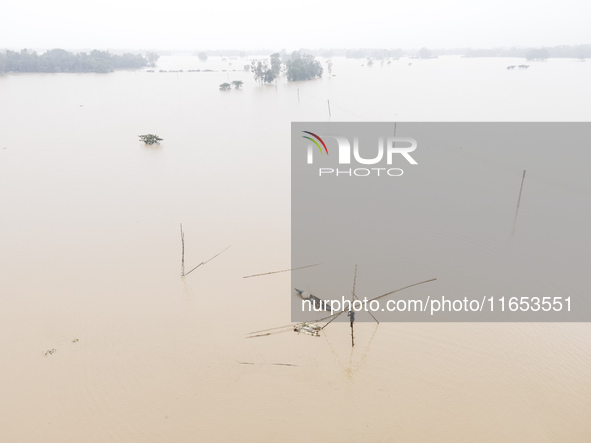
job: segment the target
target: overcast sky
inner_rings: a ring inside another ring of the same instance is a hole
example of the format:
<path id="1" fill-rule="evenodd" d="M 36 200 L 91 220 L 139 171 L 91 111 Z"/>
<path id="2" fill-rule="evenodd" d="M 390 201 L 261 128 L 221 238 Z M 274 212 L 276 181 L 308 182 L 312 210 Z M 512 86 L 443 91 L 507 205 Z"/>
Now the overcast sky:
<path id="1" fill-rule="evenodd" d="M 349 48 L 371 47 L 412 49 L 424 46 L 432 48 L 518 46 L 546 46 L 591 43 L 591 2 L 584 0 L 547 1 L 543 0 L 455 0 L 443 2 L 433 0 L 397 1 L 325 1 L 299 0 L 295 2 L 263 0 L 246 1 L 236 0 L 211 0 L 207 3 L 176 0 L 157 1 L 149 0 L 104 0 L 90 5 L 79 0 L 9 0 L 0 7 L 0 46 L 11 49 L 60 47 L 66 49 L 92 48 L 179 49 L 246 49 Z"/>

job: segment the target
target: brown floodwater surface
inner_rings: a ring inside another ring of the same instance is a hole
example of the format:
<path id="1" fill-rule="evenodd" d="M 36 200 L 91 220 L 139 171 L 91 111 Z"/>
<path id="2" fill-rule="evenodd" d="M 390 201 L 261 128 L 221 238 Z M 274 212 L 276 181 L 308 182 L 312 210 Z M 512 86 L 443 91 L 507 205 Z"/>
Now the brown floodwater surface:
<path id="1" fill-rule="evenodd" d="M 157 69 L 184 69 L 182 73 L 127 71 L 104 74 L 6 74 L 0 78 L 0 441 L 58 443 L 101 442 L 287 441 L 516 442 L 591 442 L 591 325 L 584 323 L 408 323 L 356 324 L 356 347 L 351 350 L 348 324 L 335 322 L 317 338 L 290 332 L 246 340 L 246 333 L 290 323 L 290 273 L 243 279 L 248 275 L 290 268 L 290 122 L 328 120 L 327 98 L 335 121 L 590 121 L 591 64 L 570 60 L 550 60 L 521 71 L 506 71 L 517 60 L 446 57 L 435 60 L 401 60 L 385 66 L 361 67 L 361 60 L 334 59 L 333 76 L 310 82 L 257 86 L 248 72 L 188 73 L 189 69 L 239 69 L 249 61 L 162 56 Z M 570 203 L 562 206 L 571 229 L 555 232 L 535 248 L 572 251 L 571 281 L 556 289 L 589 294 L 589 282 L 579 277 L 589 263 L 589 236 L 585 234 L 591 191 L 587 165 L 574 158 L 565 170 L 534 163 L 532 181 L 526 183 L 515 238 L 509 240 L 521 170 L 530 167 L 527 158 L 518 158 L 516 188 L 502 228 L 491 221 L 492 231 L 506 229 L 508 242 L 532 242 L 539 204 L 527 206 L 527 185 L 535 195 Z M 477 230 L 430 220 L 424 223 L 430 260 L 477 288 L 476 277 L 462 273 L 463 247 L 493 258 L 500 245 Z M 449 151 L 463 162 L 499 167 L 493 153 Z M 185 265 L 188 270 L 231 245 L 228 250 L 182 279 L 179 223 L 185 231 Z M 164 139 L 160 146 L 146 147 L 136 136 L 154 132 Z M 243 79 L 242 91 L 219 92 L 219 83 Z M 545 226 L 562 225 L 543 211 Z"/>

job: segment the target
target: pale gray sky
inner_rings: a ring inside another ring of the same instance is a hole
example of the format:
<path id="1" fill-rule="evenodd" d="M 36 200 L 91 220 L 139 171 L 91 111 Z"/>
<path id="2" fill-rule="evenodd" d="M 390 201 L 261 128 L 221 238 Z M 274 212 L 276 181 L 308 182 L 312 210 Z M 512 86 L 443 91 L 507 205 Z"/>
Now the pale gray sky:
<path id="1" fill-rule="evenodd" d="M 155 1 L 151 0 L 106 0 L 90 4 L 76 0 L 11 0 L 1 6 L 0 46 L 12 49 L 61 47 L 67 49 L 90 48 L 218 49 L 227 48 L 245 49 L 264 48 L 276 49 L 366 47 L 395 48 L 445 47 L 546 46 L 591 43 L 591 27 L 587 24 L 591 13 L 591 2 L 580 0 L 545 1 L 519 0 L 453 0 L 444 2 L 432 0 L 398 1 L 323 1 L 301 0 L 292 3 L 273 0 L 192 2 L 180 0 Z"/>

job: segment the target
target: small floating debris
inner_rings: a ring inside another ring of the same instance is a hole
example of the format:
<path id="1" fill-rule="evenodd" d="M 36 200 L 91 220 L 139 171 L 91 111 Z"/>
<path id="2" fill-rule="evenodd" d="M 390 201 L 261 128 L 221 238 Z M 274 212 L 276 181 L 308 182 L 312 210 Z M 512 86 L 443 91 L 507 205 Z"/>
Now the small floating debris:
<path id="1" fill-rule="evenodd" d="M 319 337 L 321 329 L 323 329 L 319 326 L 314 324 L 304 322 L 299 324 L 294 327 L 294 332 L 307 334 L 312 336 Z"/>
<path id="2" fill-rule="evenodd" d="M 72 343 L 76 343 L 79 342 L 79 339 L 75 338 L 77 339 L 72 340 Z"/>
<path id="3" fill-rule="evenodd" d="M 269 365 L 280 366 L 297 367 L 298 365 L 287 363 L 257 363 L 259 364 L 252 362 L 245 362 L 237 361 L 238 364 L 245 365 Z"/>
<path id="4" fill-rule="evenodd" d="M 46 358 L 48 355 L 52 355 L 58 351 L 54 348 L 51 349 L 46 351 L 44 355 Z"/>
<path id="5" fill-rule="evenodd" d="M 147 134 L 143 135 L 139 135 L 140 141 L 142 141 L 146 144 L 151 145 L 155 144 L 159 144 L 163 139 L 154 134 Z"/>

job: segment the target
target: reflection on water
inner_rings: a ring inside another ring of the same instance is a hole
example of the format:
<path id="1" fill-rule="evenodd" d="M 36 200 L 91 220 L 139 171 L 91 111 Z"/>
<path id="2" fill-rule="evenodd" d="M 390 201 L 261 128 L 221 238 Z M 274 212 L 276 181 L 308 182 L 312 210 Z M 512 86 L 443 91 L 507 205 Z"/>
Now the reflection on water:
<path id="1" fill-rule="evenodd" d="M 29 74 L 0 76 L 0 189 L 0 274 L 0 322 L 2 326 L 0 434 L 5 441 L 73 442 L 206 440 L 293 441 L 303 438 L 330 441 L 588 441 L 590 432 L 591 391 L 589 325 L 581 324 L 383 324 L 359 323 L 355 328 L 356 347 L 351 350 L 349 324 L 334 323 L 319 338 L 289 333 L 245 341 L 245 332 L 289 323 L 289 273 L 246 279 L 241 277 L 290 267 L 290 121 L 327 120 L 326 99 L 330 99 L 333 120 L 426 121 L 586 121 L 591 114 L 581 97 L 590 96 L 589 64 L 563 60 L 536 63 L 524 71 L 506 71 L 516 60 L 446 58 L 366 68 L 357 60 L 333 59 L 333 77 L 314 82 L 259 87 L 244 71 L 197 73 Z M 494 258 L 501 246 L 480 230 L 418 221 L 425 231 L 431 258 L 461 276 L 466 247 Z M 587 166 L 575 162 L 549 171 L 516 154 L 513 165 L 519 179 L 522 170 L 556 202 L 565 194 L 580 196 L 581 206 L 560 208 L 581 225 L 587 215 Z M 202 263 L 231 243 L 233 248 L 180 280 L 180 221 L 185 229 L 186 263 Z M 162 57 L 160 69 L 203 69 L 195 58 Z M 493 154 L 465 151 L 454 153 L 467 162 L 499 164 Z M 535 226 L 535 215 L 521 211 L 515 241 L 532 240 L 522 226 Z M 160 147 L 149 148 L 137 141 L 137 134 L 155 133 L 164 139 Z M 228 79 L 245 81 L 241 91 L 219 92 L 218 85 Z M 587 258 L 586 239 L 565 245 L 572 254 Z M 588 291 L 586 283 L 575 279 L 556 291 Z M 212 69 L 228 69 L 226 62 L 213 58 L 204 63 Z M 570 270 L 579 276 L 586 262 L 574 261 Z M 556 247 L 564 240 L 556 232 L 546 240 Z M 502 229 L 491 220 L 489 233 Z"/>

